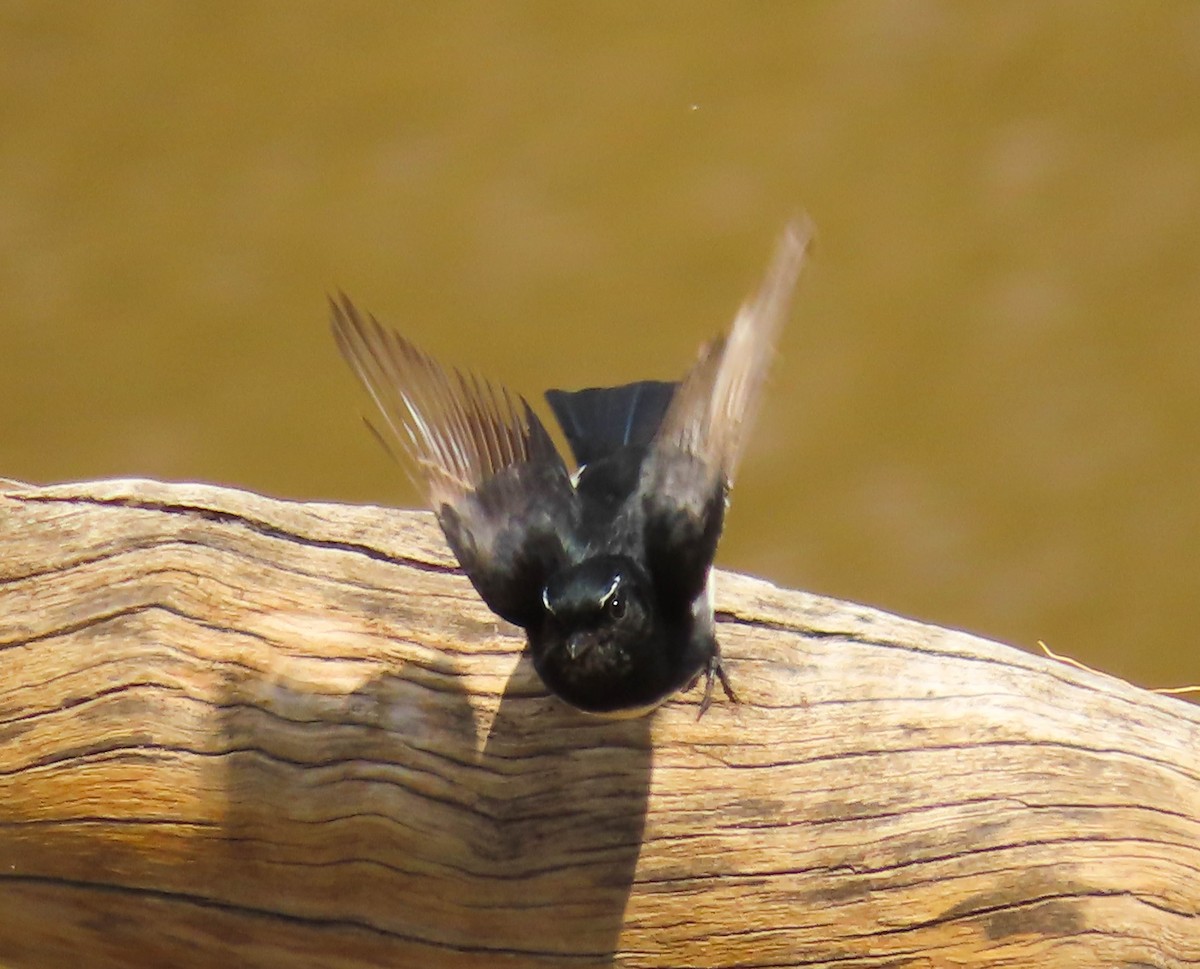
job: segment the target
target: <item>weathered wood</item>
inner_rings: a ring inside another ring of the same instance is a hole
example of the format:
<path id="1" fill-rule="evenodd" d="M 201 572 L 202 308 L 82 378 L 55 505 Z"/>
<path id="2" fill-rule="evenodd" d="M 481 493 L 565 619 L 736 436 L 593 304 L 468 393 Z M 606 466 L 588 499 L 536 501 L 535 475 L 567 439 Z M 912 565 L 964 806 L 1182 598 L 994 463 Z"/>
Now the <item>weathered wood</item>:
<path id="1" fill-rule="evenodd" d="M 1200 712 L 1194 706 L 987 641 L 733 575 L 718 577 L 720 635 L 742 706 L 719 702 L 697 723 L 695 690 L 644 720 L 610 722 L 585 718 L 545 695 L 521 654 L 522 638 L 488 612 L 456 570 L 428 514 L 284 501 L 210 487 L 126 481 L 0 491 L 0 963 L 11 967 L 720 966 L 1174 967 L 1200 965 Z"/>

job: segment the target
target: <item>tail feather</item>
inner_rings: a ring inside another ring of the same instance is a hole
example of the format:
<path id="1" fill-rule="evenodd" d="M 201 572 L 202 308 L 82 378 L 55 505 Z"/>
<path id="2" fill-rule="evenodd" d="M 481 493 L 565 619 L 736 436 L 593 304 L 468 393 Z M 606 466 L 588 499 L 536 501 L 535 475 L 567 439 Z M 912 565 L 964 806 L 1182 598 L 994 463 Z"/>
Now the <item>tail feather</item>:
<path id="1" fill-rule="evenodd" d="M 658 381 L 641 381 L 611 388 L 590 388 L 577 391 L 547 390 L 545 396 L 563 430 L 578 465 L 582 466 L 606 456 L 622 446 L 648 446 L 657 432 L 674 394 L 677 383 Z"/>

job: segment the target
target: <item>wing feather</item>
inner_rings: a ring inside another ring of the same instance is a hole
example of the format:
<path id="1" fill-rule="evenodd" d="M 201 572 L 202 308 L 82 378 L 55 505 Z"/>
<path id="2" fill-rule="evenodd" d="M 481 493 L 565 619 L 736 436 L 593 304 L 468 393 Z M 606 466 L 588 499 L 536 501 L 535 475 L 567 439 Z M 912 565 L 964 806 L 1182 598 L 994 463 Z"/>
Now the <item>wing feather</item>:
<path id="1" fill-rule="evenodd" d="M 812 236 L 812 225 L 806 218 L 788 226 L 778 244 L 771 263 L 757 291 L 741 307 L 728 333 L 707 343 L 675 393 L 657 438 L 664 445 L 676 447 L 699 458 L 731 484 L 761 398 L 765 379 Z"/>
<path id="2" fill-rule="evenodd" d="M 563 462 L 544 427 L 523 398 L 474 375 L 442 368 L 433 358 L 394 331 L 385 328 L 373 317 L 364 317 L 344 294 L 331 301 L 332 330 L 338 347 L 375 402 L 387 433 L 375 431 L 389 453 L 401 452 L 408 460 L 401 462 L 436 514 L 448 541 L 463 568 L 488 606 L 505 619 L 526 627 L 540 616 L 541 592 L 550 575 L 567 562 L 578 525 L 578 501 Z"/>
<path id="3" fill-rule="evenodd" d="M 443 503 L 456 501 L 505 468 L 546 455 L 534 455 L 536 418 L 522 398 L 473 375 L 443 368 L 428 354 L 395 331 L 384 328 L 373 316 L 364 317 L 344 294 L 330 301 L 333 333 L 340 351 L 370 394 L 391 436 L 421 473 L 414 480 L 435 509 Z"/>
<path id="4" fill-rule="evenodd" d="M 648 563 L 663 600 L 681 606 L 692 603 L 703 591 L 722 528 L 727 497 L 761 396 L 766 375 L 813 232 L 807 220 L 790 225 L 781 238 L 761 285 L 739 311 L 728 334 L 707 343 L 676 391 L 642 468 L 637 491 Z"/>

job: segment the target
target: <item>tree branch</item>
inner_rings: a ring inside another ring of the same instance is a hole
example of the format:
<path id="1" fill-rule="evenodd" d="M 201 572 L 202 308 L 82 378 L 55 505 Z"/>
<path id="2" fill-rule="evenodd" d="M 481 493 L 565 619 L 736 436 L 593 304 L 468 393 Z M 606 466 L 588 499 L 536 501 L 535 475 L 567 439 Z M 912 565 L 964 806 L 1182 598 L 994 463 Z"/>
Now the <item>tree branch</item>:
<path id="1" fill-rule="evenodd" d="M 455 568 L 429 514 L 284 501 L 210 487 L 123 480 L 43 488 L 0 486 L 0 962 L 13 967 L 259 966 L 263 967 L 918 966 L 1200 966 L 1200 711 L 1188 703 L 969 636 L 726 573 L 717 578 L 719 634 L 741 706 L 719 702 L 697 722 L 698 689 L 640 721 L 591 720 L 546 695 L 521 652 L 523 637 L 490 614 Z"/>

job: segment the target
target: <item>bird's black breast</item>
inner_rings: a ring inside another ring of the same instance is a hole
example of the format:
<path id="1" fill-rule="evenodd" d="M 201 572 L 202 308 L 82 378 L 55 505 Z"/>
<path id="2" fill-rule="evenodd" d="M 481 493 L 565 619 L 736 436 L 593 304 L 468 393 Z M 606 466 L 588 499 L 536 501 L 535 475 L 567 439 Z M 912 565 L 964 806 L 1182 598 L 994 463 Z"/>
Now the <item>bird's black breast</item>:
<path id="1" fill-rule="evenodd" d="M 637 496 L 643 466 L 678 384 L 660 381 L 641 381 L 619 386 L 575 391 L 549 390 L 544 394 L 565 434 L 580 469 L 576 480 L 583 544 L 586 550 L 633 554 L 641 561 L 643 523 Z"/>
<path id="2" fill-rule="evenodd" d="M 582 469 L 577 477 L 576 488 L 580 503 L 582 529 L 589 545 L 609 545 L 605 539 L 618 538 L 613 533 L 614 529 L 626 530 L 641 523 L 628 522 L 631 499 L 637 491 L 643 462 L 647 452 L 644 447 L 622 447 Z"/>

